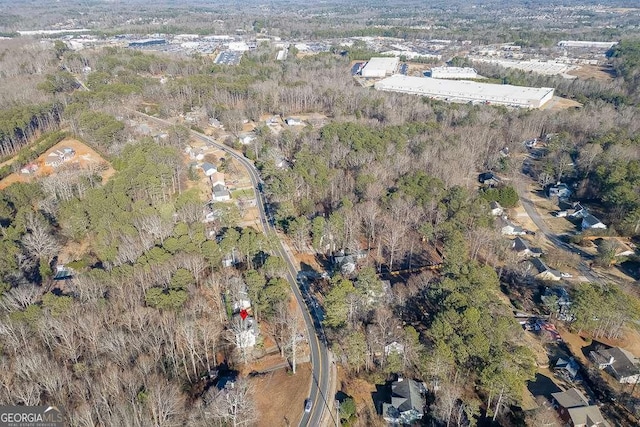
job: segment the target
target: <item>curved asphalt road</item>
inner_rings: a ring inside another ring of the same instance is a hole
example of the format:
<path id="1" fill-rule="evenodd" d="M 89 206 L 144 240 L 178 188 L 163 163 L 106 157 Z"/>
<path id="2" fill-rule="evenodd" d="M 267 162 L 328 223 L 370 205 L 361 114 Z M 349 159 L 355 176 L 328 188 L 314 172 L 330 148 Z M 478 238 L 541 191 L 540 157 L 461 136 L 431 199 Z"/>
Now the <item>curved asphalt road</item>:
<path id="1" fill-rule="evenodd" d="M 578 254 L 582 259 L 577 268 L 582 274 L 592 282 L 602 284 L 603 280 L 591 270 L 584 260 L 593 260 L 594 256 L 585 252 L 574 245 L 565 242 L 557 235 L 552 232 L 539 213 L 529 196 L 526 183 L 522 181 L 528 179 L 527 175 L 521 173 L 521 177 L 516 178 L 516 188 L 523 207 L 531 219 L 538 228 L 552 244 L 561 249 L 569 252 Z"/>
<path id="2" fill-rule="evenodd" d="M 307 330 L 312 368 L 312 382 L 309 396 L 300 396 L 300 400 L 296 402 L 290 402 L 292 406 L 298 405 L 304 407 L 305 399 L 309 398 L 312 402 L 311 412 L 303 412 L 303 416 L 300 422 L 299 426 L 321 426 L 325 408 L 331 412 L 331 406 L 333 399 L 329 394 L 329 379 L 332 374 L 330 369 L 328 351 L 320 320 L 316 317 L 312 317 L 297 282 L 297 270 L 288 253 L 278 238 L 277 252 L 287 263 L 287 279 L 301 309 Z M 254 164 L 241 154 L 227 146 L 217 143 L 213 139 L 195 131 L 191 131 L 192 135 L 205 143 L 223 151 L 238 161 L 247 171 L 255 191 L 261 222 L 265 231 L 271 231 L 275 234 L 276 230 L 270 217 L 264 196 L 260 190 L 262 181 Z M 164 126 L 173 126 L 174 124 L 166 120 L 160 119 L 135 111 L 140 116 Z"/>

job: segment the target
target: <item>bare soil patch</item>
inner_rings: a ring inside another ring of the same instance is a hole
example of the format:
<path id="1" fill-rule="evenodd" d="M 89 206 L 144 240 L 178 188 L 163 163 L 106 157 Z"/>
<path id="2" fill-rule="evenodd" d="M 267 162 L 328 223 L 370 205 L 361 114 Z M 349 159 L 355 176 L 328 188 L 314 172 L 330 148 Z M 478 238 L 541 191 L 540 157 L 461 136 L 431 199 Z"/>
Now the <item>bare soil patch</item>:
<path id="1" fill-rule="evenodd" d="M 598 80 L 611 80 L 615 77 L 615 73 L 613 69 L 609 67 L 605 66 L 597 65 L 582 65 L 578 68 L 567 72 L 567 74 L 576 76 L 582 79 L 587 79 L 592 78 Z"/>
<path id="2" fill-rule="evenodd" d="M 576 101 L 556 96 L 555 95 L 552 99 L 540 108 L 541 110 L 558 111 L 564 110 L 570 108 L 582 107 L 583 104 Z"/>
<path id="3" fill-rule="evenodd" d="M 57 169 L 53 167 L 45 165 L 45 160 L 50 153 L 65 147 L 71 147 L 75 152 L 75 156 L 62 164 L 59 168 L 76 165 L 83 169 L 93 168 L 97 169 L 103 165 L 100 174 L 104 183 L 115 173 L 115 169 L 94 150 L 78 140 L 69 138 L 63 140 L 41 155 L 33 163 L 38 165 L 38 169 L 33 173 L 29 174 L 15 173 L 8 176 L 0 182 L 0 189 L 3 189 L 16 182 L 29 182 L 35 178 L 55 174 Z"/>

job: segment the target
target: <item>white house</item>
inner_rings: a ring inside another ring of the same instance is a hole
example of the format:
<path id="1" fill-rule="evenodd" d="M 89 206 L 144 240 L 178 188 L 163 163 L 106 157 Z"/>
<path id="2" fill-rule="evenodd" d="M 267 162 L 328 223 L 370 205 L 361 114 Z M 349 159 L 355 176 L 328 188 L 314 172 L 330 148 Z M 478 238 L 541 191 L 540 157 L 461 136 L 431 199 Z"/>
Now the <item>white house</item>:
<path id="1" fill-rule="evenodd" d="M 46 157 L 45 161 L 45 165 L 53 167 L 56 167 L 65 162 L 69 160 L 75 156 L 75 152 L 72 148 L 68 147 L 63 148 L 59 149 L 52 152 Z"/>
<path id="2" fill-rule="evenodd" d="M 504 217 L 501 220 L 501 234 L 510 236 L 514 236 L 525 235 L 526 231 L 520 226 L 516 225 Z"/>
<path id="3" fill-rule="evenodd" d="M 582 230 L 591 229 L 605 229 L 608 227 L 604 224 L 592 214 L 587 213 L 583 216 L 581 226 Z"/>
<path id="4" fill-rule="evenodd" d="M 303 121 L 298 119 L 292 118 L 287 118 L 286 120 L 285 118 L 285 123 L 289 126 L 303 126 L 305 125 Z"/>
<path id="5" fill-rule="evenodd" d="M 247 348 L 254 347 L 256 344 L 257 334 L 256 323 L 253 317 L 249 316 L 246 319 L 242 320 L 238 314 L 238 322 L 240 322 L 240 330 L 236 332 L 236 345 L 240 348 Z"/>
<path id="6" fill-rule="evenodd" d="M 254 135 L 246 135 L 239 138 L 239 142 L 244 145 L 248 145 L 252 143 L 257 137 Z"/>
<path id="7" fill-rule="evenodd" d="M 490 207 L 492 216 L 501 216 L 504 214 L 504 210 L 502 206 L 496 201 L 494 201 L 490 203 Z"/>
<path id="8" fill-rule="evenodd" d="M 213 164 L 206 162 L 200 166 L 206 176 L 209 177 L 213 175 L 217 172 L 217 168 Z"/>
<path id="9" fill-rule="evenodd" d="M 212 201 L 217 202 L 227 201 L 231 199 L 231 197 L 230 193 L 227 188 L 223 185 L 218 184 L 213 187 Z"/>

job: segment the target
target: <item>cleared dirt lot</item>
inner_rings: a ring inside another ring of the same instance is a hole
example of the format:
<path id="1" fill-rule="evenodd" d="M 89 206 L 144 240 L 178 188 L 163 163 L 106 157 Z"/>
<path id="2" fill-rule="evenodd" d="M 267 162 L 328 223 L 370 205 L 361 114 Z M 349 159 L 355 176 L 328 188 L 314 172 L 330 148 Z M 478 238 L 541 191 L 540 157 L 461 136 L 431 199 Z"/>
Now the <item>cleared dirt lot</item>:
<path id="1" fill-rule="evenodd" d="M 37 158 L 33 163 L 38 165 L 38 169 L 33 173 L 29 174 L 15 173 L 11 174 L 0 182 L 0 189 L 3 189 L 15 182 L 29 182 L 35 178 L 55 174 L 56 170 L 60 168 L 76 165 L 83 169 L 94 168 L 94 169 L 101 168 L 100 174 L 104 184 L 115 172 L 108 162 L 101 157 L 98 153 L 83 143 L 75 139 L 65 139 L 60 142 Z M 45 165 L 45 159 L 50 153 L 65 147 L 71 147 L 75 152 L 75 156 L 57 168 Z"/>
<path id="2" fill-rule="evenodd" d="M 574 75 L 582 79 L 587 79 L 592 78 L 598 80 L 612 80 L 615 76 L 613 69 L 604 66 L 596 65 L 582 65 L 577 69 L 567 72 L 567 74 Z"/>
<path id="3" fill-rule="evenodd" d="M 255 397 L 258 413 L 258 420 L 256 425 L 268 427 L 277 426 L 298 426 L 303 412 L 305 400 L 308 396 L 310 389 L 310 385 L 308 380 L 311 376 L 311 365 L 306 363 L 298 366 L 296 375 L 291 374 L 282 369 L 251 378 L 250 382 L 256 389 Z"/>

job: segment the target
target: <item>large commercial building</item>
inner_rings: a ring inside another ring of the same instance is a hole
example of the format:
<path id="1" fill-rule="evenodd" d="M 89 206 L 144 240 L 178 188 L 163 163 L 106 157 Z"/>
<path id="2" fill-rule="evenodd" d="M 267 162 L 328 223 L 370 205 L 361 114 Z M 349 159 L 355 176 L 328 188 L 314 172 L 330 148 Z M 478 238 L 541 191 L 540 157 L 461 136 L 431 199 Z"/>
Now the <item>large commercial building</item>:
<path id="1" fill-rule="evenodd" d="M 362 70 L 361 75 L 366 78 L 382 78 L 393 74 L 398 71 L 399 62 L 399 58 L 395 57 L 385 58 L 387 57 L 374 57 L 369 60 Z"/>
<path id="2" fill-rule="evenodd" d="M 537 88 L 483 83 L 461 80 L 448 80 L 428 78 L 405 76 L 397 74 L 380 81 L 374 85 L 377 90 L 396 92 L 419 95 L 448 102 L 493 104 L 525 108 L 539 108 L 551 99 L 554 93 L 554 88 Z"/>
<path id="3" fill-rule="evenodd" d="M 128 46 L 132 48 L 139 47 L 146 47 L 158 45 L 162 45 L 167 43 L 166 39 L 160 38 L 155 38 L 151 39 L 150 37 L 150 39 L 146 39 L 131 41 Z"/>
<path id="4" fill-rule="evenodd" d="M 609 49 L 618 43 L 616 42 L 608 42 L 586 41 L 578 41 L 568 40 L 566 41 L 562 41 L 558 42 L 558 47 L 573 48 L 588 48 L 605 49 Z"/>
<path id="5" fill-rule="evenodd" d="M 470 67 L 432 67 L 428 75 L 432 78 L 443 79 L 477 79 L 478 75 L 475 69 Z"/>

